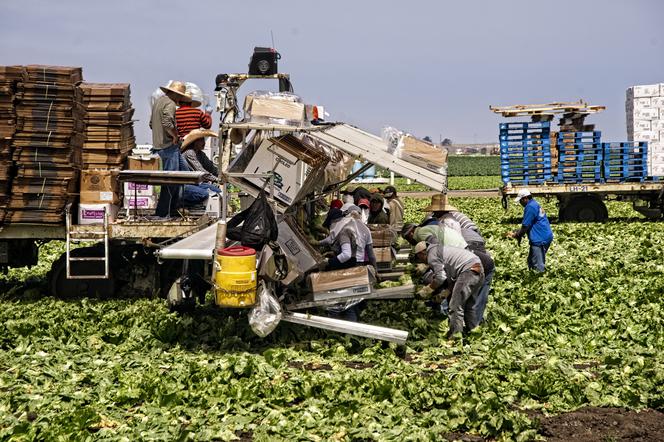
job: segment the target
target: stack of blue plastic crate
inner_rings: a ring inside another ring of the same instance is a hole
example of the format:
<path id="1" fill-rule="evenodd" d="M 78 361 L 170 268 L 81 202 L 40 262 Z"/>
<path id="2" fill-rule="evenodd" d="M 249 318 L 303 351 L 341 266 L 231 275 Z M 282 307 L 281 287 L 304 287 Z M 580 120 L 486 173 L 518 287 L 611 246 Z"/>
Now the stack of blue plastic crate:
<path id="1" fill-rule="evenodd" d="M 603 153 L 603 176 L 605 181 L 610 182 L 643 181 L 647 175 L 647 151 L 648 147 L 646 142 L 617 142 L 615 143 L 602 143 Z"/>
<path id="2" fill-rule="evenodd" d="M 603 154 L 601 142 L 601 131 L 585 131 L 583 132 L 559 132 L 557 141 L 558 153 L 558 168 L 556 181 L 566 183 L 602 182 L 602 162 Z"/>
<path id="3" fill-rule="evenodd" d="M 500 135 L 501 176 L 503 183 L 522 184 L 540 184 L 552 179 L 551 168 L 550 133 L 550 122 L 513 122 L 513 123 L 499 123 Z"/>

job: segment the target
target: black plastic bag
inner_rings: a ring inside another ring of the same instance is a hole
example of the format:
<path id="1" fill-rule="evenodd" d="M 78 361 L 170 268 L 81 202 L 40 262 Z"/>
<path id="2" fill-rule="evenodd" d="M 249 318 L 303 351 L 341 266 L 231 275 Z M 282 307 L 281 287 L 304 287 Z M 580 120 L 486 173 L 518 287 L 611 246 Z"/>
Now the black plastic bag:
<path id="1" fill-rule="evenodd" d="M 271 241 L 276 241 L 278 236 L 278 229 L 277 222 L 272 209 L 266 197 L 265 192 L 261 192 L 250 207 L 236 215 L 227 223 L 227 238 L 238 241 L 244 246 L 253 248 L 258 251 L 262 250 L 263 246 Z"/>

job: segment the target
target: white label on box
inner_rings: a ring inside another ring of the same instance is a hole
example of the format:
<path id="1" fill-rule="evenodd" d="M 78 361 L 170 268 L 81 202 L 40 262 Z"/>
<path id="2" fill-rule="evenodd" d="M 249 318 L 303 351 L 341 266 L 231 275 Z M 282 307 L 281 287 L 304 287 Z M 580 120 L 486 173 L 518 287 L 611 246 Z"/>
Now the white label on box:
<path id="1" fill-rule="evenodd" d="M 114 192 L 110 191 L 101 191 L 103 192 L 99 192 L 99 197 L 101 201 L 108 201 L 112 202 L 114 198 Z"/>
<path id="2" fill-rule="evenodd" d="M 651 120 L 650 125 L 651 123 L 651 130 L 664 131 L 664 119 L 658 119 L 656 120 Z"/>

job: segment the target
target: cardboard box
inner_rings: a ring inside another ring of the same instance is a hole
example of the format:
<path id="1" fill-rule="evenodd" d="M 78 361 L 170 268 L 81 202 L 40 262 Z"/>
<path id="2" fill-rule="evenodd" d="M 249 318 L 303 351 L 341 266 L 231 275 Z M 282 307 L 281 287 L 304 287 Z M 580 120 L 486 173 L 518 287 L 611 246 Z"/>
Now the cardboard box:
<path id="1" fill-rule="evenodd" d="M 156 155 L 140 156 L 129 156 L 127 159 L 127 170 L 160 170 L 160 160 L 159 156 L 155 154 Z"/>
<path id="2" fill-rule="evenodd" d="M 143 196 L 155 196 L 155 189 L 153 185 L 143 184 L 138 184 L 129 182 L 125 182 L 123 186 L 123 192 L 126 197 Z"/>
<path id="3" fill-rule="evenodd" d="M 115 204 L 119 203 L 119 193 L 118 170 L 81 170 L 80 197 L 80 202 L 93 204 L 98 203 L 104 204 L 108 203 Z"/>
<path id="4" fill-rule="evenodd" d="M 650 131 L 652 127 L 651 126 L 651 120 L 634 120 L 632 126 L 634 130 L 639 131 Z"/>
<path id="5" fill-rule="evenodd" d="M 390 247 L 396 238 L 396 232 L 387 225 L 371 224 L 367 226 L 371 232 L 373 246 L 374 248 L 385 247 Z"/>
<path id="6" fill-rule="evenodd" d="M 397 150 L 397 157 L 411 163 L 438 173 L 442 172 L 445 168 L 447 164 L 447 150 L 405 134 L 402 139 Z"/>
<path id="7" fill-rule="evenodd" d="M 300 231 L 292 217 L 288 216 L 282 216 L 278 221 L 278 227 L 279 231 L 277 241 L 282 250 L 289 260 L 300 273 L 304 273 L 318 266 L 323 259 L 319 252 L 308 243 L 304 234 Z"/>
<path id="8" fill-rule="evenodd" d="M 394 259 L 395 255 L 394 255 L 392 247 L 377 247 L 379 248 L 374 248 L 374 253 L 376 257 L 376 261 L 379 262 L 390 262 Z"/>
<path id="9" fill-rule="evenodd" d="M 639 85 L 628 88 L 627 93 L 627 98 L 640 98 L 645 97 L 660 96 L 660 84 L 653 84 L 651 85 Z"/>
<path id="10" fill-rule="evenodd" d="M 654 108 L 659 108 L 660 110 L 660 114 L 662 113 L 661 111 L 664 107 L 664 96 L 659 96 L 661 97 L 654 97 L 650 98 L 651 102 L 651 107 Z"/>
<path id="11" fill-rule="evenodd" d="M 81 203 L 80 202 L 78 210 L 78 221 L 80 225 L 99 224 L 103 224 L 105 214 L 108 214 L 108 221 L 111 222 L 115 221 L 119 207 L 115 204 L 103 204 Z"/>
<path id="12" fill-rule="evenodd" d="M 123 208 L 134 209 L 134 208 L 141 209 L 155 209 L 157 204 L 157 196 L 139 196 L 135 197 L 133 196 L 125 195 L 123 202 Z"/>
<path id="13" fill-rule="evenodd" d="M 313 295 L 313 300 L 323 300 L 336 297 L 345 296 L 351 296 L 371 293 L 374 279 L 365 265 L 348 269 L 313 273 L 309 275 L 309 282 Z"/>
<path id="14" fill-rule="evenodd" d="M 634 120 L 654 120 L 659 119 L 659 108 L 645 108 L 643 109 L 635 109 L 633 113 Z"/>
<path id="15" fill-rule="evenodd" d="M 634 109 L 638 109 L 651 108 L 652 106 L 652 98 L 648 97 L 649 98 L 634 98 L 632 102 L 631 100 L 631 105 L 632 103 Z"/>
<path id="16" fill-rule="evenodd" d="M 635 130 L 633 135 L 634 141 L 644 141 L 648 142 L 655 141 L 659 141 L 659 132 L 650 130 L 651 131 L 637 131 Z"/>
<path id="17" fill-rule="evenodd" d="M 251 121 L 255 122 L 275 120 L 274 123 L 302 124 L 305 117 L 305 104 L 278 98 L 258 97 L 247 95 L 245 99 L 245 110 Z"/>
<path id="18" fill-rule="evenodd" d="M 298 152 L 288 144 L 280 143 L 273 139 L 268 139 L 261 143 L 245 169 L 244 173 L 265 173 L 275 170 L 275 198 L 289 205 L 296 201 L 298 194 L 303 186 L 310 172 L 310 166 L 298 156 Z M 253 177 L 244 178 L 260 188 L 264 186 L 265 178 Z"/>

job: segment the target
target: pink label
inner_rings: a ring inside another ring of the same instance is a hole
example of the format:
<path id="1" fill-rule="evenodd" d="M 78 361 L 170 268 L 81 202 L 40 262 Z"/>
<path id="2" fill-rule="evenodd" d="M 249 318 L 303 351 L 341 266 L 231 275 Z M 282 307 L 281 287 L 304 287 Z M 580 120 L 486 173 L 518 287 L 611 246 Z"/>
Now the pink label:
<path id="1" fill-rule="evenodd" d="M 81 214 L 82 218 L 87 219 L 104 219 L 104 210 L 102 209 L 82 209 L 82 213 Z"/>
<path id="2" fill-rule="evenodd" d="M 130 182 L 128 182 L 128 189 L 131 190 L 140 190 L 138 191 L 144 190 L 148 190 L 148 189 L 150 185 L 146 184 L 138 184 Z"/>

